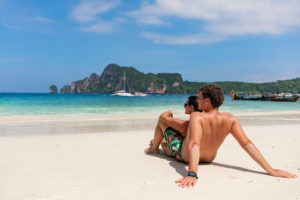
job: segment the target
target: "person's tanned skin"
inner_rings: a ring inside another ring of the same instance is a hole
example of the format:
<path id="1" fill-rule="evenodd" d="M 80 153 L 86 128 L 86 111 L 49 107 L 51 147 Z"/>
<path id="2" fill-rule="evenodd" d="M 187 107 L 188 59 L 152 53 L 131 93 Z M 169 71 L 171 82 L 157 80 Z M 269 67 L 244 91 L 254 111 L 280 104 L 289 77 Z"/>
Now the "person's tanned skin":
<path id="1" fill-rule="evenodd" d="M 143 151 L 146 153 L 153 153 L 158 154 L 159 152 L 159 145 L 161 144 L 162 147 L 164 151 L 167 155 L 171 157 L 173 156 L 171 152 L 171 151 L 163 138 L 164 138 L 164 134 L 163 133 L 165 132 L 166 128 L 171 127 L 179 131 L 182 136 L 186 136 L 186 131 L 188 127 L 188 121 L 185 121 L 177 118 L 173 118 L 173 115 L 171 110 L 168 111 L 163 113 L 160 116 L 156 126 L 154 135 L 154 139 L 150 141 L 150 147 L 147 148 Z M 194 107 L 191 105 L 189 105 L 189 101 L 188 99 L 185 105 L 185 114 L 189 115 L 195 111 Z"/>
<path id="2" fill-rule="evenodd" d="M 183 158 L 189 165 L 188 171 L 192 171 L 197 173 L 199 162 L 212 162 L 216 156 L 218 150 L 226 137 L 231 133 L 245 151 L 269 174 L 273 176 L 289 178 L 296 178 L 296 175 L 285 171 L 272 168 L 252 142 L 245 134 L 237 118 L 229 113 L 220 113 L 217 107 L 213 107 L 212 102 L 210 98 L 204 98 L 202 92 L 200 92 L 198 101 L 200 109 L 205 111 L 205 113 L 194 112 L 191 115 L 188 134 L 184 139 L 182 149 L 182 154 Z M 180 187 L 189 187 L 195 185 L 197 180 L 195 177 L 187 176 L 176 181 Z"/>

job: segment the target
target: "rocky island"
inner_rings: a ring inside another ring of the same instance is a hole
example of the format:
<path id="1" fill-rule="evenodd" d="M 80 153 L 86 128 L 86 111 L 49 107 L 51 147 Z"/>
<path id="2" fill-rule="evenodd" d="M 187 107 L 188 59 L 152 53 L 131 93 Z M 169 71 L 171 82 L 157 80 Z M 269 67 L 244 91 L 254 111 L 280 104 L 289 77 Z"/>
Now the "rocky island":
<path id="1" fill-rule="evenodd" d="M 52 93 L 58 93 L 58 89 L 57 89 L 56 85 L 51 85 L 49 88 L 49 92 Z"/>
<path id="2" fill-rule="evenodd" d="M 126 91 L 133 92 L 140 92 L 161 94 L 168 93 L 184 93 L 183 80 L 181 74 L 175 73 L 161 73 L 155 74 L 151 73 L 145 74 L 139 71 L 133 67 L 121 67 L 116 64 L 109 64 L 104 70 L 100 76 L 95 73 L 91 74 L 89 78 L 87 77 L 82 80 L 77 81 L 73 82 L 69 85 L 64 86 L 60 91 L 62 93 L 111 93 L 115 91 L 124 89 L 124 71 L 126 74 L 126 82 L 125 87 Z"/>
<path id="3" fill-rule="evenodd" d="M 125 83 L 125 89 L 129 92 L 141 92 L 151 94 L 193 94 L 198 93 L 198 88 L 207 83 L 208 82 L 198 82 L 184 81 L 181 74 L 177 73 L 160 73 L 156 74 L 150 73 L 146 74 L 137 70 L 135 67 L 122 67 L 116 64 L 108 64 L 101 75 L 94 73 L 82 80 L 72 82 L 71 85 L 67 85 L 60 89 L 60 93 L 112 93 L 116 91 L 124 89 L 124 74 L 126 74 Z M 266 92 L 276 93 L 277 92 L 288 92 L 296 94 L 300 92 L 300 77 L 295 79 L 287 80 L 280 80 L 275 82 L 257 83 L 252 83 L 232 81 L 214 82 L 220 85 L 223 89 L 225 93 L 230 94 L 231 90 L 247 92 L 257 94 L 262 94 Z M 202 80 L 200 76 L 198 80 Z"/>

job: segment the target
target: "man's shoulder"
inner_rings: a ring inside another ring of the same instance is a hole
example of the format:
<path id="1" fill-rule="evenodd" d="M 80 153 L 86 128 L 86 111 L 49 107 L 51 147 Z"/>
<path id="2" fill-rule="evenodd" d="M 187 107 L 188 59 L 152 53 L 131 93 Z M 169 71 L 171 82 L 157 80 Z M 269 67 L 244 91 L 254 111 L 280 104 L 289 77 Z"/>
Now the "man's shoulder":
<path id="1" fill-rule="evenodd" d="M 191 118 L 196 117 L 198 118 L 199 116 L 201 118 L 208 115 L 207 113 L 201 112 L 195 112 L 191 113 Z"/>
<path id="2" fill-rule="evenodd" d="M 227 112 L 224 112 L 219 114 L 223 117 L 225 117 L 231 119 L 237 119 L 236 116 L 231 113 Z"/>
<path id="3" fill-rule="evenodd" d="M 191 117 L 197 117 L 203 119 L 203 120 L 217 117 L 225 118 L 231 120 L 237 120 L 237 119 L 233 114 L 228 112 L 224 112 L 216 114 L 213 115 L 209 113 L 193 112 L 191 115 Z"/>
<path id="4" fill-rule="evenodd" d="M 234 117 L 235 119 L 235 117 L 232 113 L 226 112 L 222 112 L 224 113 L 219 113 L 223 116 L 230 117 Z"/>
<path id="5" fill-rule="evenodd" d="M 213 114 L 216 115 L 227 117 L 232 117 L 236 118 L 232 113 L 226 112 L 221 112 L 223 113 Z M 212 114 L 203 112 L 204 113 L 198 112 L 194 112 L 190 115 L 197 116 L 212 116 Z"/>

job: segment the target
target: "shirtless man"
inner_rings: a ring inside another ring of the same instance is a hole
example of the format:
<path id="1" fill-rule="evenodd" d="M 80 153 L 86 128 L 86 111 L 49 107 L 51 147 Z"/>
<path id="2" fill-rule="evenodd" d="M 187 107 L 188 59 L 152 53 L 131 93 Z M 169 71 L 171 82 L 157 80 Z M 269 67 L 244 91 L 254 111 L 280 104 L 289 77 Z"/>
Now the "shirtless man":
<path id="1" fill-rule="evenodd" d="M 218 150 L 226 137 L 231 133 L 245 151 L 269 174 L 273 176 L 291 178 L 296 178 L 296 175 L 285 171 L 272 168 L 252 142 L 245 134 L 237 118 L 229 113 L 220 113 L 218 109 L 222 104 L 224 100 L 223 90 L 217 85 L 213 84 L 209 84 L 200 88 L 198 101 L 199 109 L 204 111 L 204 113 L 195 112 L 191 114 L 188 135 L 183 139 L 182 146 L 180 150 L 183 160 L 189 164 L 188 175 L 185 177 L 176 181 L 180 187 L 188 187 L 196 185 L 198 166 L 199 162 L 212 162 L 216 156 Z"/>

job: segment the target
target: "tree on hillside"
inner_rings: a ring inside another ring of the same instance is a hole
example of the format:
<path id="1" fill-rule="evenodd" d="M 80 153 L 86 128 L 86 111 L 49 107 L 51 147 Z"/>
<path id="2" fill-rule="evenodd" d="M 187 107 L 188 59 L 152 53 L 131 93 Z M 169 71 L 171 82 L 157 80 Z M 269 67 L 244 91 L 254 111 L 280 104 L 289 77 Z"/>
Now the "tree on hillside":
<path id="1" fill-rule="evenodd" d="M 58 93 L 58 89 L 57 89 L 56 85 L 52 85 L 48 88 L 50 89 L 50 93 Z"/>

